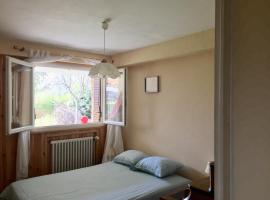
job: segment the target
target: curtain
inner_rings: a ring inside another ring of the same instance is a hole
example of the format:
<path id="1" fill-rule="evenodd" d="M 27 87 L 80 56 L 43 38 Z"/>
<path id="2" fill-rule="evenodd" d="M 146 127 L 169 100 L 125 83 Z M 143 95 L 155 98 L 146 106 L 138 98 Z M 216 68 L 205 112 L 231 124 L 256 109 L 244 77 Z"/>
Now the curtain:
<path id="1" fill-rule="evenodd" d="M 29 125 L 32 123 L 32 113 L 28 111 L 32 110 L 31 109 L 31 101 L 32 97 L 31 94 L 31 90 L 28 88 L 31 88 L 31 72 L 28 70 L 21 70 L 23 71 L 19 72 L 20 76 L 19 84 L 20 83 L 18 91 L 18 102 L 19 106 L 18 113 L 19 122 L 20 126 L 24 126 Z"/>
<path id="2" fill-rule="evenodd" d="M 42 63 L 50 63 L 60 61 L 66 61 L 71 59 L 71 56 L 51 55 L 52 54 L 48 51 L 42 50 L 36 50 L 31 49 L 27 50 L 28 57 L 27 61 L 35 64 Z"/>
<path id="3" fill-rule="evenodd" d="M 111 161 L 115 156 L 124 151 L 122 135 L 122 130 L 121 126 L 112 125 L 108 125 L 107 128 L 107 132 L 105 145 L 103 157 L 102 161 L 103 163 L 106 162 Z"/>
<path id="4" fill-rule="evenodd" d="M 23 131 L 18 134 L 17 152 L 16 165 L 16 179 L 18 180 L 23 179 L 28 177 L 28 171 L 30 152 L 30 131 Z M 32 117 L 32 113 L 29 113 L 31 105 L 30 102 L 31 95 L 27 89 L 29 87 L 30 73 L 27 71 L 20 71 L 20 86 L 18 104 L 20 104 L 18 112 L 19 121 L 22 126 L 28 126 L 30 122 Z M 45 51 L 35 50 L 30 49 L 28 52 L 28 57 L 27 61 L 35 64 L 38 63 L 49 63 L 59 61 L 65 61 L 71 58 L 68 56 L 51 56 L 49 52 Z"/>
<path id="5" fill-rule="evenodd" d="M 18 180 L 23 179 L 28 177 L 28 168 L 30 153 L 30 131 L 23 131 L 18 134 L 17 154 L 16 167 L 16 179 Z"/>
<path id="6" fill-rule="evenodd" d="M 18 134 L 18 138 L 17 151 L 16 170 L 16 174 L 17 180 L 27 178 L 28 176 L 28 169 L 30 149 L 30 131 L 24 131 Z M 71 56 L 61 55 L 51 55 L 51 53 L 43 50 L 25 49 L 29 59 L 25 60 L 34 64 L 54 63 L 58 61 L 69 61 L 73 60 L 77 61 L 84 62 L 84 64 L 90 64 L 98 62 L 98 61 L 94 59 L 80 58 L 75 58 Z M 26 85 L 30 83 L 26 82 L 27 74 L 22 74 L 22 79 L 20 87 L 20 98 L 18 103 L 23 105 L 19 111 L 20 122 L 24 125 L 28 125 L 27 121 L 28 122 L 31 115 L 29 112 L 29 105 L 30 107 L 29 100 L 30 95 L 24 89 Z"/>
<path id="7" fill-rule="evenodd" d="M 20 81 L 18 99 L 18 104 L 20 104 L 18 111 L 18 115 L 19 121 L 20 126 L 26 126 L 30 124 L 31 124 L 32 118 L 32 113 L 28 111 L 32 110 L 31 109 L 31 94 L 29 89 L 30 85 L 30 74 L 28 70 L 24 71 L 23 69 L 20 73 Z M 29 162 L 30 146 L 30 131 L 24 131 L 19 133 L 18 138 L 17 150 L 16 169 L 16 179 L 18 180 L 23 179 L 28 177 L 28 166 Z"/>

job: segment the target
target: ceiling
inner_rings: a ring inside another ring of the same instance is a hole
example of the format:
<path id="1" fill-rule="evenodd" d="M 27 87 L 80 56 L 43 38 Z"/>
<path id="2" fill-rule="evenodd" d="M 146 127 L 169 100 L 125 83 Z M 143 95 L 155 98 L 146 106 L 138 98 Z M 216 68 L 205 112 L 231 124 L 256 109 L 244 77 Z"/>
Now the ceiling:
<path id="1" fill-rule="evenodd" d="M 131 50 L 143 47 L 208 29 L 214 27 L 215 15 L 215 0 L 0 0 L 0 36 L 8 38 L 60 46 L 67 48 L 80 50 L 98 53 L 102 53 L 103 43 L 103 32 L 101 28 L 101 23 L 103 19 L 108 17 L 112 18 L 109 29 L 107 32 L 107 54 L 114 54 Z"/>

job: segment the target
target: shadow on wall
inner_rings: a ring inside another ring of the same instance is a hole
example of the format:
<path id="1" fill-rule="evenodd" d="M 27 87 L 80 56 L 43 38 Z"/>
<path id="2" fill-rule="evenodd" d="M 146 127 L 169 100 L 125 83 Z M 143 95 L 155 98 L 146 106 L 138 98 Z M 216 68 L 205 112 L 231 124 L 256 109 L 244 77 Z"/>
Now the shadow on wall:
<path id="1" fill-rule="evenodd" d="M 138 144 L 137 142 L 135 148 L 129 148 L 127 145 L 127 137 L 131 137 L 133 136 L 128 134 L 130 133 L 127 131 L 128 127 L 127 125 L 124 129 L 123 139 L 124 141 L 124 148 L 125 150 L 129 150 L 134 149 L 139 150 L 148 154 L 149 155 L 163 156 L 178 161 L 182 163 L 181 161 L 174 159 L 167 155 L 162 154 L 162 155 L 156 152 L 154 148 L 153 150 L 150 145 L 142 138 L 139 139 Z M 184 166 L 184 167 L 180 169 L 177 173 L 179 175 L 186 178 L 191 180 L 194 182 L 199 181 L 203 179 L 209 179 L 209 175 L 206 174 L 189 166 L 186 166 L 183 162 Z M 148 149 L 146 151 L 145 148 L 146 145 Z M 145 131 L 145 129 L 141 129 L 141 131 Z M 151 135 L 150 137 L 152 137 Z"/>
<path id="2" fill-rule="evenodd" d="M 177 172 L 177 174 L 193 181 L 204 179 L 208 177 L 207 175 L 196 170 L 191 167 L 187 166 L 185 166 Z"/>

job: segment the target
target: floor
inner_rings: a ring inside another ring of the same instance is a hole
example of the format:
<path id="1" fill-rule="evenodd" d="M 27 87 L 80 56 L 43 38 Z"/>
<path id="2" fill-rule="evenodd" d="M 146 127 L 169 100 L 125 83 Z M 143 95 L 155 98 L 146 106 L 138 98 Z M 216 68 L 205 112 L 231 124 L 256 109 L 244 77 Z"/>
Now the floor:
<path id="1" fill-rule="evenodd" d="M 191 199 L 189 200 L 214 200 L 214 198 L 213 194 L 208 193 L 197 189 L 192 188 L 192 192 Z"/>

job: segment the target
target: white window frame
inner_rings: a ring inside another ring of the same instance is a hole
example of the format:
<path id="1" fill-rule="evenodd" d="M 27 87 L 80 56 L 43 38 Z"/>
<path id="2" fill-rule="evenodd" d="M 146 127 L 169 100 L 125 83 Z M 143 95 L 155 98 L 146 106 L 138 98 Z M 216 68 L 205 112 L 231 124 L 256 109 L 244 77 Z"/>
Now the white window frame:
<path id="1" fill-rule="evenodd" d="M 95 127 L 102 126 L 104 124 L 101 117 L 100 121 L 96 122 L 89 122 L 85 124 L 74 124 L 58 125 L 54 125 L 40 126 L 36 127 L 35 125 L 33 126 L 32 131 L 38 133 L 38 132 L 47 131 L 64 130 L 66 130 L 76 128 L 82 128 Z M 44 67 L 48 67 L 53 68 L 52 65 L 49 65 L 47 66 Z M 34 109 L 34 100 L 33 102 L 33 111 Z M 75 68 L 71 67 L 69 68 L 73 69 Z M 33 94 L 33 100 L 34 98 L 34 92 Z M 44 65 L 43 65 L 39 67 L 43 67 Z M 33 89 L 34 87 L 34 82 L 33 84 Z M 102 88 L 102 84 L 100 87 Z M 102 106 L 101 102 L 100 103 Z M 102 114 L 102 109 L 101 112 Z M 72 66 L 72 63 L 71 64 Z M 38 68 L 38 65 L 37 66 Z"/>
<path id="2" fill-rule="evenodd" d="M 34 125 L 34 106 L 33 108 L 34 102 L 34 98 L 33 79 L 33 66 L 31 63 L 24 61 L 11 57 L 7 56 L 6 59 L 6 123 L 7 135 L 12 134 L 24 131 L 33 129 Z M 15 63 L 20 65 L 29 67 L 31 70 L 31 85 L 32 83 L 31 92 L 32 98 L 30 98 L 31 103 L 32 105 L 29 112 L 32 113 L 32 118 L 30 124 L 30 125 L 25 126 L 17 128 L 13 128 L 11 127 L 12 119 L 12 63 Z"/>
<path id="3" fill-rule="evenodd" d="M 121 122 L 114 121 L 110 120 L 108 120 L 104 117 L 106 117 L 105 111 L 106 113 L 106 98 L 105 100 L 106 94 L 106 78 L 101 81 L 101 95 L 102 113 L 102 119 L 103 123 L 111 125 L 125 126 L 126 124 L 126 106 L 127 102 L 126 100 L 127 92 L 126 88 L 127 89 L 126 85 L 127 83 L 127 69 L 125 68 L 119 68 L 119 70 L 124 76 L 124 88 L 123 105 L 123 110 L 122 115 L 123 121 Z"/>
<path id="4" fill-rule="evenodd" d="M 6 83 L 7 87 L 6 92 L 6 103 L 7 101 L 6 112 L 7 115 L 6 120 L 7 134 L 11 134 L 29 130 L 36 132 L 44 131 L 61 130 L 76 128 L 92 127 L 101 126 L 104 124 L 109 124 L 121 126 L 126 126 L 126 103 L 127 93 L 126 88 L 127 80 L 126 82 L 127 74 L 127 68 L 119 68 L 119 71 L 124 74 L 124 82 L 123 111 L 123 122 L 118 122 L 105 119 L 105 96 L 106 92 L 105 87 L 106 79 L 101 79 L 100 84 L 100 101 L 101 117 L 99 122 L 90 122 L 86 124 L 78 124 L 58 125 L 54 125 L 35 127 L 34 100 L 34 65 L 31 63 L 11 57 L 6 56 Z M 12 117 L 12 89 L 12 73 L 11 64 L 15 63 L 29 67 L 31 67 L 31 74 L 32 90 L 31 92 L 32 96 L 31 100 L 32 104 L 30 112 L 32 113 L 32 122 L 30 126 L 28 126 L 12 129 L 11 125 Z"/>

